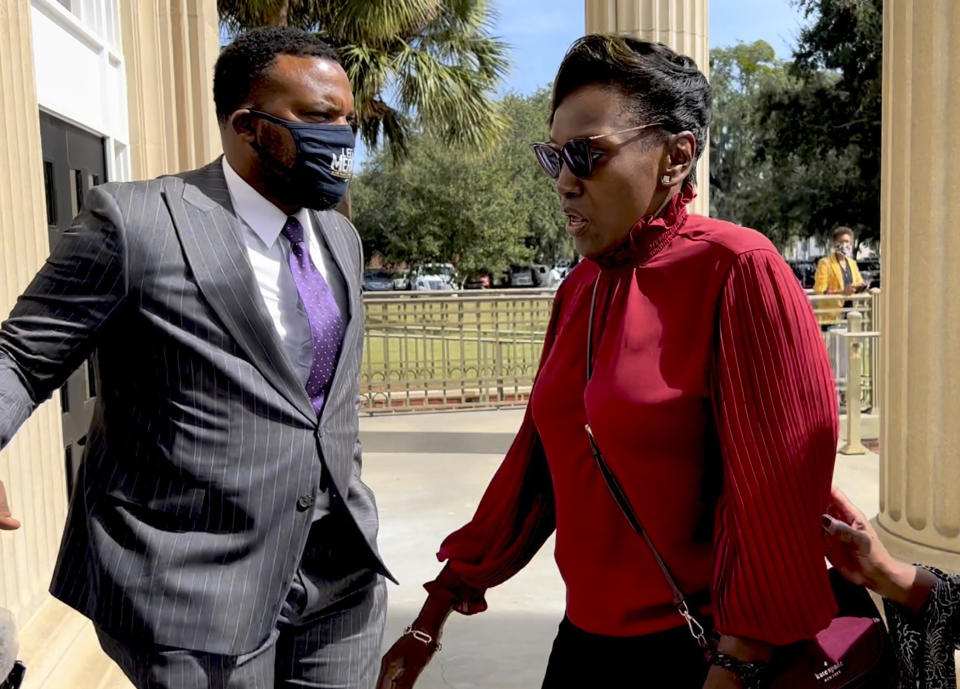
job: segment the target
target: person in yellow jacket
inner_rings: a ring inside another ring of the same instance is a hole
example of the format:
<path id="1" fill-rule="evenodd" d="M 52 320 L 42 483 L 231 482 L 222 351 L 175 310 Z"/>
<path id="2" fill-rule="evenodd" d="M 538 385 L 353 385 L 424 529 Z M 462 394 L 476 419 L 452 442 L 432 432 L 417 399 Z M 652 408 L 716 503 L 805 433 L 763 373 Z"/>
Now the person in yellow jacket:
<path id="1" fill-rule="evenodd" d="M 815 294 L 842 294 L 848 296 L 867 289 L 867 284 L 863 281 L 856 262 L 853 258 L 854 236 L 852 228 L 840 226 L 833 233 L 833 252 L 819 261 L 815 275 L 814 290 Z M 819 322 L 826 327 L 843 321 L 844 300 L 824 300 L 816 304 L 816 310 Z"/>

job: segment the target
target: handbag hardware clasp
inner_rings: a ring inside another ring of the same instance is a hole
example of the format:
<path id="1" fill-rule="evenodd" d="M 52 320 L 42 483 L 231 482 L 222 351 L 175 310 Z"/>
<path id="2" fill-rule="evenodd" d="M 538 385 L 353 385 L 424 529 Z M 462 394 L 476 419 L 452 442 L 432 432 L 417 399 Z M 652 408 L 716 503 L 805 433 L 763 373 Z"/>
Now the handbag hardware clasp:
<path id="1" fill-rule="evenodd" d="M 691 614 L 686 601 L 684 599 L 677 607 L 678 612 L 686 621 L 691 635 L 697 642 L 701 649 L 705 649 L 709 646 L 706 636 L 704 628 L 696 618 Z"/>

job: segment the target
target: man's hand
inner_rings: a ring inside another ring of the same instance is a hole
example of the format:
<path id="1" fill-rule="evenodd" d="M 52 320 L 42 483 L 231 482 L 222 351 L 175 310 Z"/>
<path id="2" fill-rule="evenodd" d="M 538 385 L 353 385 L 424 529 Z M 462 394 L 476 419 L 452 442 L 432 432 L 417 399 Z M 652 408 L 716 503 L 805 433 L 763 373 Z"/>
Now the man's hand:
<path id="1" fill-rule="evenodd" d="M 7 498 L 3 482 L 0 480 L 0 530 L 17 530 L 20 526 L 20 522 L 12 517 Z"/>

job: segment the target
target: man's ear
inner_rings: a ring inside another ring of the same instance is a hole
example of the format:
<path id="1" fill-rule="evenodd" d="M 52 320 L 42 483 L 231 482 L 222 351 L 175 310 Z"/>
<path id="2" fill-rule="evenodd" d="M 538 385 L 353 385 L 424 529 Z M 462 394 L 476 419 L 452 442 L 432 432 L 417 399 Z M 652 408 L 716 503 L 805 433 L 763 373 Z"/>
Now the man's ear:
<path id="1" fill-rule="evenodd" d="M 242 109 L 234 112 L 230 115 L 227 126 L 235 135 L 248 142 L 254 142 L 257 137 L 255 126 L 255 118 L 250 114 L 249 110 Z"/>
<path id="2" fill-rule="evenodd" d="M 697 151 L 696 139 L 691 131 L 683 131 L 676 134 L 671 134 L 666 144 L 663 166 L 659 181 L 662 186 L 669 186 L 680 185 L 691 174 Z"/>

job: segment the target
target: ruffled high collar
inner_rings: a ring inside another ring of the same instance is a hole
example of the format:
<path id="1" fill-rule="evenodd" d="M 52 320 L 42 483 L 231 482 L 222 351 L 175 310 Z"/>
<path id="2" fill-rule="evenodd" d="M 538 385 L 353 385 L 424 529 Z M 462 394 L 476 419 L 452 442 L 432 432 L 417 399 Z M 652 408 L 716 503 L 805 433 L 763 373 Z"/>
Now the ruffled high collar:
<path id="1" fill-rule="evenodd" d="M 649 215 L 642 218 L 633 226 L 625 240 L 618 246 L 598 256 L 591 258 L 601 269 L 614 269 L 628 264 L 635 265 L 644 263 L 654 256 L 666 246 L 684 224 L 688 215 L 686 206 L 697 196 L 692 185 L 684 185 L 680 192 L 673 197 L 659 216 Z"/>

